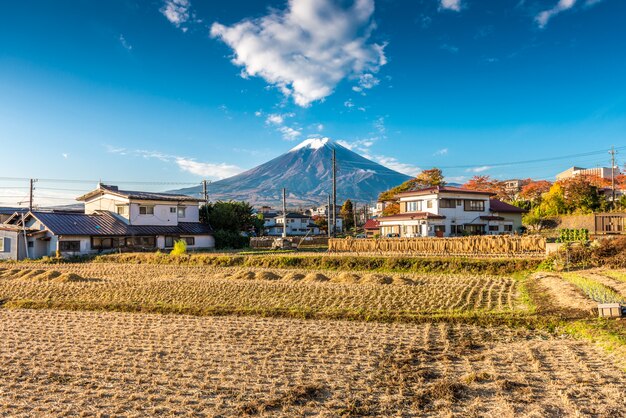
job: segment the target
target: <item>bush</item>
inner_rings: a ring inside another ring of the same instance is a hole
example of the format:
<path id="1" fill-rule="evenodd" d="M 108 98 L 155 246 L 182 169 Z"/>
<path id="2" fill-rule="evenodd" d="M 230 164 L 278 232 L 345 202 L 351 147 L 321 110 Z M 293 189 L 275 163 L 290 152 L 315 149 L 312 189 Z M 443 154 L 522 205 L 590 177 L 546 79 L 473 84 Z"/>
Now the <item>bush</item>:
<path id="1" fill-rule="evenodd" d="M 557 242 L 563 243 L 574 242 L 584 242 L 589 241 L 589 230 L 582 228 L 580 229 L 560 229 L 559 237 L 557 238 Z"/>
<path id="2" fill-rule="evenodd" d="M 170 255 L 177 256 L 183 255 L 187 253 L 187 246 L 186 242 L 182 240 L 179 240 L 174 243 L 174 247 L 170 254 Z"/>
<path id="3" fill-rule="evenodd" d="M 250 238 L 245 236 L 241 236 L 241 234 L 237 232 L 225 230 L 218 230 L 214 232 L 215 241 L 215 245 L 217 249 L 223 249 L 227 248 L 236 249 L 245 248 L 249 247 L 250 243 Z"/>

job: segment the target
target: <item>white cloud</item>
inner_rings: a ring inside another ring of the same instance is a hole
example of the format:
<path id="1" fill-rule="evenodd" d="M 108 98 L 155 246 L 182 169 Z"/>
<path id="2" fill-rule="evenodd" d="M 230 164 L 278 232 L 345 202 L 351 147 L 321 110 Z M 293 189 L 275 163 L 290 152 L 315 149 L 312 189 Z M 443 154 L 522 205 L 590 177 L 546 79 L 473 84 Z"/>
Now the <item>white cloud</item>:
<path id="1" fill-rule="evenodd" d="M 199 162 L 192 158 L 168 154 L 157 151 L 143 150 L 128 150 L 124 148 L 116 148 L 106 144 L 107 152 L 120 155 L 139 157 L 146 159 L 155 159 L 167 163 L 175 163 L 182 170 L 200 176 L 218 179 L 230 177 L 244 171 L 238 166 L 225 163 L 213 163 Z"/>
<path id="2" fill-rule="evenodd" d="M 120 33 L 119 40 L 121 44 L 125 49 L 129 51 L 133 49 L 132 45 L 125 39 L 125 37 L 121 34 Z"/>
<path id="3" fill-rule="evenodd" d="M 320 132 L 324 129 L 324 125 L 322 124 L 318 124 L 316 127 L 316 129 Z"/>
<path id="4" fill-rule="evenodd" d="M 63 153 L 61 154 L 64 159 L 68 159 L 69 158 L 69 154 L 67 153 Z"/>
<path id="5" fill-rule="evenodd" d="M 292 97 L 296 104 L 305 107 L 330 95 L 339 82 L 347 78 L 359 79 L 366 74 L 374 75 L 385 62 L 384 45 L 369 42 L 370 35 L 375 26 L 372 20 L 374 9 L 374 0 L 355 0 L 351 6 L 346 8 L 331 0 L 290 0 L 286 10 L 274 10 L 264 17 L 244 20 L 231 26 L 226 26 L 216 22 L 211 27 L 211 36 L 221 40 L 234 50 L 233 64 L 243 67 L 244 76 L 258 76 L 279 89 L 286 96 Z"/>
<path id="6" fill-rule="evenodd" d="M 439 150 L 438 150 L 432 155 L 437 156 L 443 156 L 448 154 L 448 148 L 444 148 Z"/>
<path id="7" fill-rule="evenodd" d="M 396 158 L 379 155 L 376 155 L 372 157 L 375 161 L 391 169 L 407 175 L 414 176 L 420 173 L 422 169 L 416 166 L 400 162 Z"/>
<path id="8" fill-rule="evenodd" d="M 348 100 L 344 102 L 344 106 L 348 108 L 351 108 L 355 106 L 351 99 Z"/>
<path id="9" fill-rule="evenodd" d="M 221 179 L 233 176 L 243 171 L 240 167 L 224 163 L 217 164 L 198 162 L 192 159 L 177 157 L 175 161 L 178 166 L 184 171 L 200 176 Z"/>
<path id="10" fill-rule="evenodd" d="M 361 92 L 366 89 L 370 89 L 374 87 L 379 84 L 380 80 L 370 73 L 359 76 L 358 82 L 358 86 L 354 86 L 352 89 L 356 92 Z"/>
<path id="11" fill-rule="evenodd" d="M 282 134 L 283 139 L 289 141 L 293 141 L 297 139 L 301 136 L 301 132 L 300 131 L 287 126 L 282 126 L 278 129 Z"/>
<path id="12" fill-rule="evenodd" d="M 559 0 L 557 4 L 552 8 L 541 12 L 537 15 L 535 19 L 537 23 L 540 28 L 544 28 L 552 17 L 564 11 L 572 8 L 575 4 L 577 0 Z"/>
<path id="13" fill-rule="evenodd" d="M 455 11 L 459 12 L 461 9 L 461 0 L 440 0 L 440 8 L 443 9 Z"/>
<path id="14" fill-rule="evenodd" d="M 492 168 L 493 167 L 487 166 L 482 166 L 478 167 L 475 167 L 467 169 L 466 168 L 466 172 L 480 173 L 488 170 Z"/>
<path id="15" fill-rule="evenodd" d="M 267 124 L 280 125 L 284 124 L 284 119 L 283 115 L 277 114 L 271 114 L 267 116 L 266 121 Z"/>
<path id="16" fill-rule="evenodd" d="M 182 28 L 184 32 L 187 29 L 183 25 L 193 18 L 193 16 L 190 10 L 191 6 L 189 0 L 165 0 L 164 4 L 160 11 L 169 21 L 177 27 Z"/>

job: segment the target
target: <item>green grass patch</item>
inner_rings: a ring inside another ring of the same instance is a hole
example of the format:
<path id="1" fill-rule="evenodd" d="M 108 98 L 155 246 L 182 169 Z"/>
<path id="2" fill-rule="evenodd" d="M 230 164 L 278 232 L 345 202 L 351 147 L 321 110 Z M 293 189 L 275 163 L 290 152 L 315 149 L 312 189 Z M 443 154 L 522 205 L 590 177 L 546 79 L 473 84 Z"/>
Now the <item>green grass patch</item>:
<path id="1" fill-rule="evenodd" d="M 563 273 L 562 277 L 579 288 L 591 299 L 599 303 L 621 303 L 624 299 L 621 295 L 614 290 L 592 279 L 572 273 Z"/>

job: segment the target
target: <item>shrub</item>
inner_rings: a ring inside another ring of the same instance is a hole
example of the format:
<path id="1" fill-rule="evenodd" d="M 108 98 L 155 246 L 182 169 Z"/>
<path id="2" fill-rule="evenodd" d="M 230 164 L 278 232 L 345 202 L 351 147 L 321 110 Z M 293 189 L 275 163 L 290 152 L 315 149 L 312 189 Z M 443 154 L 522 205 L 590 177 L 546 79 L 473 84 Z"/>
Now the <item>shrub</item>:
<path id="1" fill-rule="evenodd" d="M 237 232 L 225 230 L 216 230 L 214 234 L 215 240 L 215 244 L 216 248 L 221 249 L 229 248 L 234 249 L 244 248 L 249 247 L 250 238 L 245 236 L 241 236 L 241 234 Z"/>
<path id="2" fill-rule="evenodd" d="M 170 254 L 176 256 L 178 256 L 183 255 L 187 253 L 187 246 L 186 242 L 182 240 L 179 240 L 174 243 L 174 247 Z"/>

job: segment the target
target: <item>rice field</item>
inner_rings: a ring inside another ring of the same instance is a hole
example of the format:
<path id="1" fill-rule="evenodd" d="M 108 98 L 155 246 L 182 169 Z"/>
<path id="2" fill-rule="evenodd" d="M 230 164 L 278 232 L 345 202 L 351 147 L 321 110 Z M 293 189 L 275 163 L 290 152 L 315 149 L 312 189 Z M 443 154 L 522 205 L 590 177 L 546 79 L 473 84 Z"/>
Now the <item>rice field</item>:
<path id="1" fill-rule="evenodd" d="M 15 265 L 0 271 L 0 298 L 6 306 L 41 307 L 78 309 L 167 312 L 204 315 L 234 313 L 287 314 L 291 316 L 364 317 L 371 315 L 408 315 L 459 312 L 507 312 L 524 308 L 518 300 L 517 283 L 513 278 L 481 275 L 412 275 L 325 271 L 203 267 L 199 266 L 85 263 L 58 265 Z"/>
<path id="2" fill-rule="evenodd" d="M 0 416 L 21 417 L 46 416 L 195 416 L 199 417 L 270 416 L 288 417 L 303 416 L 438 416 L 477 417 L 622 416 L 626 414 L 626 392 L 623 387 L 624 374 L 590 344 L 534 331 L 502 327 L 492 328 L 446 323 L 406 324 L 247 317 L 208 317 L 100 312 L 0 309 Z"/>

